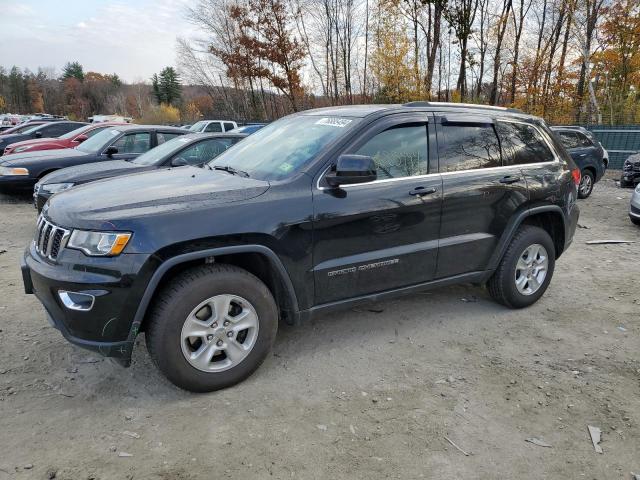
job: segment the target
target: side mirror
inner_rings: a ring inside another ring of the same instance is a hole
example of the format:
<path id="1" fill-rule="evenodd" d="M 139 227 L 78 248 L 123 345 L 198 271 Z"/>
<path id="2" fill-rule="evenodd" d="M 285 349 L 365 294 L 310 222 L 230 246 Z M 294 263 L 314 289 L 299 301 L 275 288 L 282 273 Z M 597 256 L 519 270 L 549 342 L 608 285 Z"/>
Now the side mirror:
<path id="1" fill-rule="evenodd" d="M 338 157 L 335 167 L 325 176 L 327 183 L 332 187 L 337 187 L 341 185 L 364 183 L 370 182 L 377 179 L 377 175 L 375 163 L 372 157 L 360 155 L 345 154 Z"/>
<path id="2" fill-rule="evenodd" d="M 41 138 L 42 136 L 42 132 L 40 131 L 36 131 L 35 133 L 35 137 L 37 138 Z"/>
<path id="3" fill-rule="evenodd" d="M 113 155 L 118 153 L 118 148 L 112 145 L 113 146 L 109 146 L 105 151 L 105 154 L 110 157 Z"/>
<path id="4" fill-rule="evenodd" d="M 170 165 L 173 167 L 187 166 L 188 164 L 187 160 L 181 157 L 176 157 L 171 160 Z"/>
<path id="5" fill-rule="evenodd" d="M 89 138 L 85 135 L 80 135 L 74 139 L 76 143 L 81 143 L 88 139 Z"/>

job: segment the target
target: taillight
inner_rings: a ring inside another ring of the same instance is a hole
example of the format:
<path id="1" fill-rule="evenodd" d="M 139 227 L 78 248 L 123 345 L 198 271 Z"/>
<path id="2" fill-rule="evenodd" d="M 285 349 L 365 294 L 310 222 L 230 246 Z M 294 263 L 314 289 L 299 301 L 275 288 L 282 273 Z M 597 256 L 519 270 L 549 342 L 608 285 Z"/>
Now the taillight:
<path id="1" fill-rule="evenodd" d="M 575 184 L 578 185 L 580 184 L 581 176 L 580 170 L 581 169 L 577 168 L 571 171 L 572 175 Z"/>

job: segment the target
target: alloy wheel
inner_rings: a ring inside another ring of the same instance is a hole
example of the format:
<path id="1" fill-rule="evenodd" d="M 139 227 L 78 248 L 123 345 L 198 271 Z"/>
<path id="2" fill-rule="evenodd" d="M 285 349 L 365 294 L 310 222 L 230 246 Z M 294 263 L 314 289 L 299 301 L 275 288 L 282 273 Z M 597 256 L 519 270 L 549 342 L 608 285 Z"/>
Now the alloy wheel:
<path id="1" fill-rule="evenodd" d="M 212 373 L 224 371 L 234 367 L 244 360 L 250 353 L 258 338 L 259 322 L 255 308 L 244 298 L 229 294 L 220 294 L 212 297 L 202 302 L 194 308 L 184 322 L 180 338 L 183 355 L 190 365 L 201 371 Z"/>
<path id="2" fill-rule="evenodd" d="M 581 194 L 586 196 L 590 193 L 592 186 L 592 180 L 590 175 L 583 175 L 581 179 L 579 187 L 580 189 Z"/>
<path id="3" fill-rule="evenodd" d="M 538 291 L 545 279 L 548 271 L 549 261 L 547 250 L 541 244 L 533 244 L 526 248 L 520 256 L 516 265 L 515 274 L 515 282 L 517 290 L 524 295 L 531 295 Z"/>

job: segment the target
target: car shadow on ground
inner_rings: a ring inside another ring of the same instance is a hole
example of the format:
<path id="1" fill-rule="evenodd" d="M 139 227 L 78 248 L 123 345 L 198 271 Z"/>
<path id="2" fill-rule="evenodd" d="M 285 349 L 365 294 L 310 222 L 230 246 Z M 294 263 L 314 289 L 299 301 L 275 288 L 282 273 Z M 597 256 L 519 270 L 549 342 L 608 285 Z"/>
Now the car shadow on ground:
<path id="1" fill-rule="evenodd" d="M 511 314 L 509 309 L 493 302 L 484 288 L 471 285 L 460 285 L 440 288 L 425 292 L 416 293 L 385 301 L 367 303 L 354 308 L 322 315 L 301 325 L 291 326 L 281 321 L 274 348 L 260 368 L 246 380 L 226 391 L 235 395 L 247 390 L 259 389 L 278 381 L 279 375 L 291 375 L 281 366 L 313 363 L 318 356 L 333 355 L 343 350 L 359 348 L 364 344 L 383 344 L 410 341 L 412 336 L 428 336 L 429 330 L 441 336 L 441 323 L 446 322 L 449 329 L 457 330 L 456 324 L 466 315 L 506 317 Z M 203 395 L 184 391 L 168 382 L 154 366 L 146 350 L 144 335 L 139 335 L 134 348 L 132 367 L 125 369 L 110 360 L 99 361 L 89 366 L 92 373 L 85 375 L 84 393 L 90 397 L 98 396 L 104 401 L 110 397 L 117 398 L 123 395 L 160 397 L 165 401 L 178 401 Z M 82 355 L 84 351 L 72 346 L 74 355 Z M 59 368 L 64 373 L 66 365 L 60 364 Z"/>

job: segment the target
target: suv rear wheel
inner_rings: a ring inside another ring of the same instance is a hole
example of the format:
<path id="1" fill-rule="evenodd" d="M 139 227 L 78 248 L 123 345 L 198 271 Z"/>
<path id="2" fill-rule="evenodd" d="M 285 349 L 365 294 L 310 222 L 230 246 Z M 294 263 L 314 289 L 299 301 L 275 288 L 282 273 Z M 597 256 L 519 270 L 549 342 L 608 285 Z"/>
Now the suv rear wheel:
<path id="1" fill-rule="evenodd" d="M 256 370 L 266 357 L 274 341 L 278 324 L 278 312 L 274 298 L 266 286 L 255 275 L 234 266 L 220 264 L 194 268 L 186 271 L 173 279 L 159 294 L 153 308 L 146 333 L 148 350 L 153 361 L 164 375 L 174 384 L 184 389 L 196 392 L 207 392 L 231 386 L 243 380 Z"/>
<path id="2" fill-rule="evenodd" d="M 488 289 L 491 296 L 500 303 L 513 308 L 523 308 L 536 302 L 545 292 L 553 274 L 555 263 L 555 249 L 552 239 L 546 231 L 538 227 L 526 225 L 520 227 L 514 236 L 501 262 L 488 283 Z"/>
<path id="3" fill-rule="evenodd" d="M 595 181 L 595 176 L 590 170 L 586 170 L 581 173 L 581 178 L 580 183 L 578 189 L 578 197 L 581 199 L 585 199 L 589 197 L 592 192 Z"/>

